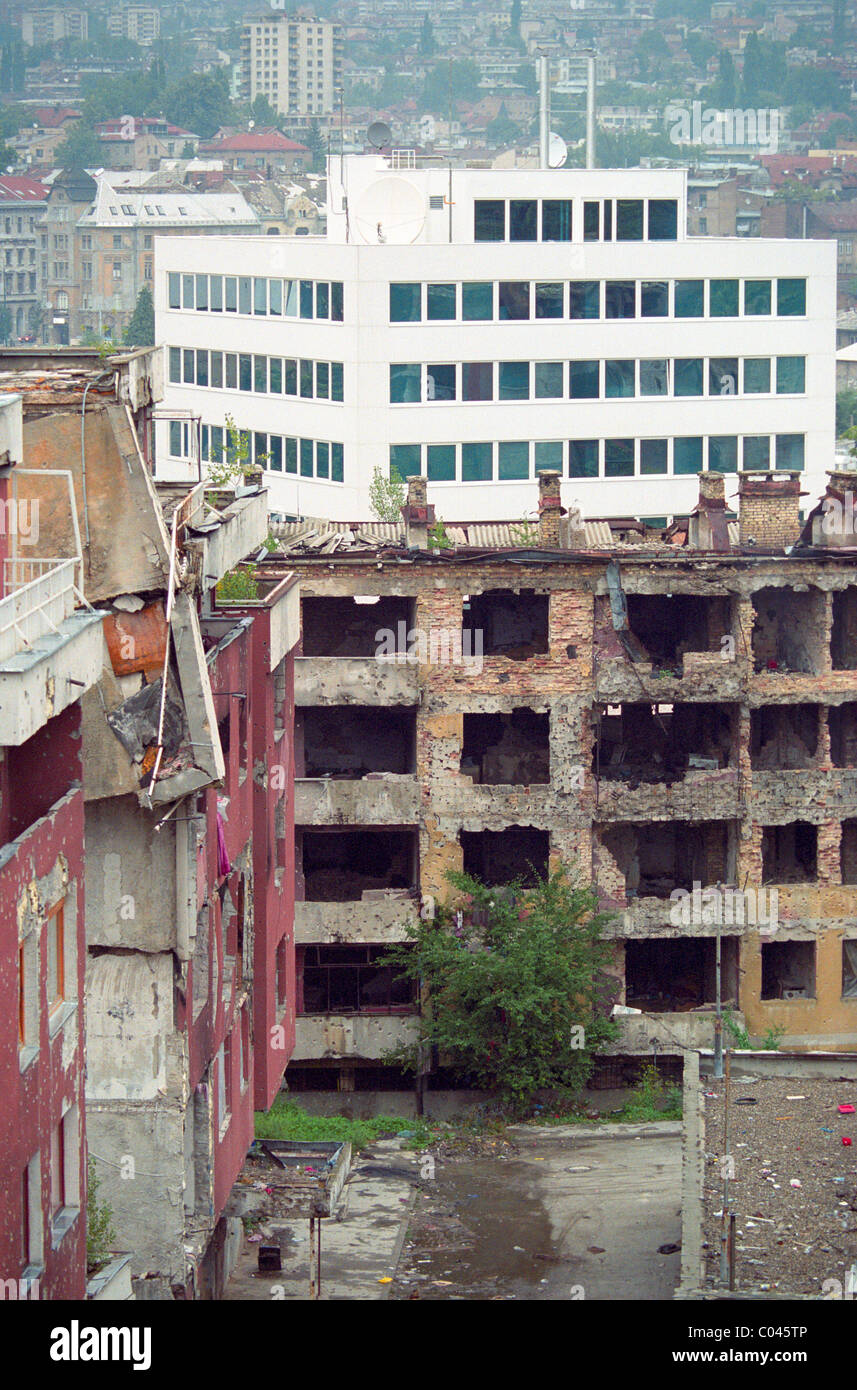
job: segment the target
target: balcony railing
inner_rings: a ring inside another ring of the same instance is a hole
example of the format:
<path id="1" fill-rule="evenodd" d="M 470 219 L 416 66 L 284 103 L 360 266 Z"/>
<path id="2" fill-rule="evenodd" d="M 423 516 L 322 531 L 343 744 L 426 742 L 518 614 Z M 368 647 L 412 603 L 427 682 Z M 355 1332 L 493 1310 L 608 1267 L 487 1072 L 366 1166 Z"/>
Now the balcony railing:
<path id="1" fill-rule="evenodd" d="M 3 597 L 0 601 L 0 664 L 30 648 L 48 634 L 60 634 L 61 624 L 74 612 L 76 595 L 75 572 L 78 562 L 74 559 L 43 558 L 39 559 L 4 559 L 3 572 Z"/>

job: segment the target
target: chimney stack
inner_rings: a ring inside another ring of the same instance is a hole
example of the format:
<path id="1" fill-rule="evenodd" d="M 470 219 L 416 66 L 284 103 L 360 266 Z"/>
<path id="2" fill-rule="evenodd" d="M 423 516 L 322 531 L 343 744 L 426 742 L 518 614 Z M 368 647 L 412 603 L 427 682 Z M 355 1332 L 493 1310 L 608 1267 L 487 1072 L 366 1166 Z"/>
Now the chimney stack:
<path id="1" fill-rule="evenodd" d="M 560 472 L 551 470 L 539 472 L 539 542 L 542 547 L 560 547 L 560 520 L 563 510 L 561 505 L 560 488 Z"/>
<path id="2" fill-rule="evenodd" d="M 725 476 L 717 472 L 701 472 L 699 476 L 699 502 L 689 518 L 687 544 L 689 548 L 722 552 L 729 549 L 728 529 L 726 520 Z"/>
<path id="3" fill-rule="evenodd" d="M 857 546 L 857 470 L 842 467 L 828 470 L 826 492 L 812 519 L 812 544 L 818 546 L 828 548 L 844 547 L 849 549 Z"/>
<path id="4" fill-rule="evenodd" d="M 796 543 L 800 534 L 799 501 L 801 494 L 800 473 L 740 472 L 739 477 L 739 534 L 741 547 L 754 546 L 761 550 L 773 550 L 784 549 Z"/>
<path id="5" fill-rule="evenodd" d="M 408 549 L 423 550 L 428 549 L 428 529 L 435 519 L 435 508 L 427 505 L 427 481 L 425 477 L 418 475 L 409 478 L 408 483 L 407 502 L 401 509 L 405 524 L 406 545 Z"/>

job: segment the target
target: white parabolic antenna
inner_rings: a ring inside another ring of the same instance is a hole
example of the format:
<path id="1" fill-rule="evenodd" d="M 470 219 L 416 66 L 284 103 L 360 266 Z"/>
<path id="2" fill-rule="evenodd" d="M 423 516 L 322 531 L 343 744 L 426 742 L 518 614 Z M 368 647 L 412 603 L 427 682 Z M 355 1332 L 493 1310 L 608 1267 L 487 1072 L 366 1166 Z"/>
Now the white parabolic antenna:
<path id="1" fill-rule="evenodd" d="M 561 136 L 552 131 L 549 136 L 548 153 L 548 164 L 550 168 L 555 169 L 563 167 L 567 159 L 568 149 L 566 142 Z"/>
<path id="2" fill-rule="evenodd" d="M 409 244 L 416 241 L 424 227 L 426 214 L 424 194 L 414 185 L 401 177 L 387 177 L 378 180 L 365 189 L 359 198 L 355 214 L 356 223 L 362 240 L 369 244 Z"/>

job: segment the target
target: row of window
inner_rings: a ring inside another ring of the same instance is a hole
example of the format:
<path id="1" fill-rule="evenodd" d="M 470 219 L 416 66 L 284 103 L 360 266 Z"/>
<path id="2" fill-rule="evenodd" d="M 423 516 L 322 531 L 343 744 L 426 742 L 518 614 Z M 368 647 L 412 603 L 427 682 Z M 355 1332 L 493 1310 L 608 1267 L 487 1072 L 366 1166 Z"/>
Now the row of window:
<path id="1" fill-rule="evenodd" d="M 537 200 L 533 199 L 488 200 L 478 199 L 474 203 L 474 241 L 479 242 L 500 242 L 571 241 L 573 237 L 572 199 Z M 676 241 L 678 233 L 678 204 L 676 199 L 648 199 L 585 200 L 583 204 L 582 241 Z"/>
<path id="2" fill-rule="evenodd" d="M 338 362 L 317 362 L 307 359 L 295 359 L 201 349 L 183 349 L 171 346 L 168 350 L 168 371 L 170 383 L 192 385 L 237 391 L 291 396 L 343 402 L 343 364 Z"/>
<path id="3" fill-rule="evenodd" d="M 767 394 L 799 394 L 805 392 L 805 358 L 799 355 L 775 358 L 713 358 L 573 360 L 567 363 L 516 361 L 418 364 L 408 363 L 390 364 L 390 403 L 451 402 L 525 401 L 543 399 L 584 399 L 650 397 L 700 397 L 707 393 L 710 397 Z"/>
<path id="4" fill-rule="evenodd" d="M 188 274 L 168 272 L 168 304 L 170 309 L 188 309 L 218 313 L 343 321 L 343 282 L 321 281 L 226 275 Z"/>
<path id="5" fill-rule="evenodd" d="M 456 444 L 391 444 L 389 458 L 391 477 L 395 472 L 403 479 L 422 473 L 431 482 L 527 481 L 543 470 L 556 470 L 575 478 L 622 477 L 697 474 L 705 468 L 722 473 L 736 473 L 740 464 L 746 470 L 782 469 L 800 471 L 804 468 L 805 436 L 795 434 L 690 437 L 639 439 L 634 438 L 480 442 Z"/>
<path id="6" fill-rule="evenodd" d="M 391 282 L 389 289 L 390 322 L 455 321 L 471 322 L 539 319 L 668 318 L 803 316 L 806 312 L 806 282 L 805 278 L 757 279 L 627 280 L 615 281 L 586 280 L 537 282 L 523 281 L 486 281 L 446 283 Z"/>
<path id="7" fill-rule="evenodd" d="M 269 472 L 338 483 L 344 482 L 344 448 L 343 443 L 267 434 L 259 432 L 239 431 L 241 454 Z M 234 460 L 234 452 L 230 448 L 227 428 L 202 424 L 200 444 L 202 459 L 216 463 Z M 187 423 L 173 420 L 170 424 L 170 454 L 176 457 L 193 457 Z"/>

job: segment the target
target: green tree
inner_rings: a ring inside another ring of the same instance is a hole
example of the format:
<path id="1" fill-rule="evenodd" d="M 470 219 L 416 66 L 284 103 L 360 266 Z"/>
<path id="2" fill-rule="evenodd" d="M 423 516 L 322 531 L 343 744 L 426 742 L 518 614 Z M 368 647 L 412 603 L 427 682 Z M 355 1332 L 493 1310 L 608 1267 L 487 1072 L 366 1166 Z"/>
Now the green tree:
<path id="1" fill-rule="evenodd" d="M 316 118 L 310 122 L 306 143 L 309 150 L 309 170 L 313 172 L 324 173 L 326 166 L 327 145 L 321 131 L 320 124 Z"/>
<path id="2" fill-rule="evenodd" d="M 639 74 L 643 79 L 660 74 L 669 62 L 671 56 L 669 47 L 664 37 L 658 30 L 646 30 L 641 36 L 636 46 L 635 52 Z"/>
<path id="3" fill-rule="evenodd" d="M 847 429 L 852 428 L 857 422 L 857 387 L 848 387 L 836 393 L 836 431 L 837 437 L 843 437 Z"/>
<path id="4" fill-rule="evenodd" d="M 134 311 L 123 335 L 123 342 L 127 345 L 138 347 L 155 346 L 155 320 L 153 299 L 151 291 L 145 284 L 139 292 Z"/>
<path id="5" fill-rule="evenodd" d="M 249 105 L 249 117 L 256 126 L 267 128 L 277 128 L 281 118 L 279 113 L 264 93 L 259 93 Z"/>
<path id="6" fill-rule="evenodd" d="M 497 116 L 486 126 L 486 137 L 492 146 L 510 145 L 519 139 L 521 133 L 517 124 L 510 118 L 506 109 L 505 103 L 501 103 Z"/>
<path id="7" fill-rule="evenodd" d="M 86 1234 L 87 1272 L 91 1274 L 107 1261 L 117 1237 L 113 1227 L 113 1211 L 107 1203 L 98 1201 L 98 1192 L 100 1185 L 94 1159 L 90 1156 L 87 1161 Z"/>
<path id="8" fill-rule="evenodd" d="M 163 99 L 165 114 L 168 120 L 207 139 L 213 136 L 220 127 L 230 123 L 234 110 L 229 94 L 228 80 L 222 68 L 213 72 L 205 73 L 181 80 L 168 89 Z"/>
<path id="9" fill-rule="evenodd" d="M 0 303 L 0 340 L 4 345 L 8 345 L 12 330 L 13 321 L 11 311 L 5 303 Z"/>
<path id="10" fill-rule="evenodd" d="M 398 524 L 401 520 L 401 510 L 406 500 L 406 486 L 396 467 L 392 464 L 387 479 L 379 466 L 375 467 L 369 489 L 370 510 L 377 521 L 393 524 Z"/>
<path id="11" fill-rule="evenodd" d="M 710 93 L 712 102 L 721 109 L 734 108 L 737 103 L 738 81 L 733 59 L 728 49 L 721 49 L 719 55 L 719 73 Z"/>
<path id="12" fill-rule="evenodd" d="M 427 10 L 424 16 L 418 44 L 419 53 L 424 56 L 433 56 L 437 49 L 437 45 L 429 13 Z"/>
<path id="13" fill-rule="evenodd" d="M 55 159 L 58 166 L 64 168 L 99 168 L 104 166 L 105 158 L 103 148 L 96 133 L 90 125 L 81 121 L 71 129 L 56 151 Z"/>
<path id="14" fill-rule="evenodd" d="M 481 74 L 478 64 L 470 59 L 460 59 L 449 62 L 440 62 L 427 74 L 423 94 L 424 103 L 429 110 L 446 113 L 451 100 L 464 99 L 473 100 L 479 97 L 478 91 Z"/>
<path id="15" fill-rule="evenodd" d="M 502 887 L 488 886 L 465 874 L 450 872 L 447 879 L 461 896 L 457 909 L 443 906 L 435 919 L 406 926 L 406 939 L 392 946 L 384 959 L 405 977 L 423 985 L 428 1000 L 420 1019 L 420 1044 L 436 1046 L 471 1083 L 494 1094 L 513 1113 L 526 1114 L 543 1087 L 577 1091 L 590 1073 L 594 1054 L 617 1034 L 616 1025 L 607 1017 L 605 969 L 611 959 L 611 946 L 602 934 L 609 917 L 598 912 L 595 892 L 570 883 L 560 870 L 528 887 L 517 879 Z"/>

